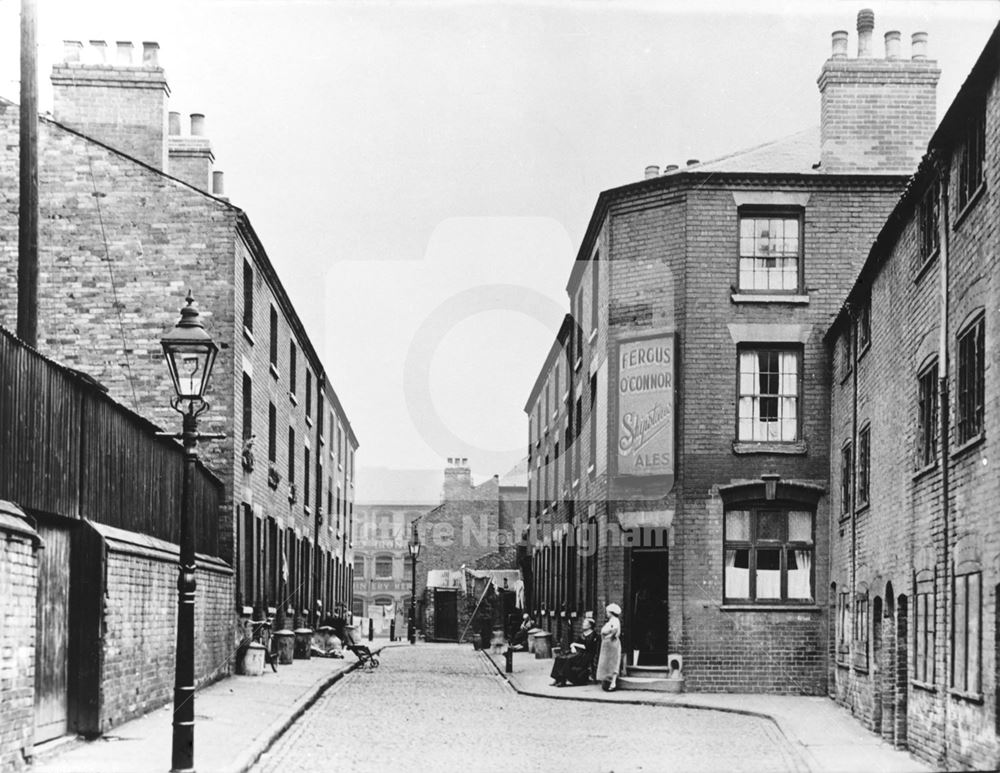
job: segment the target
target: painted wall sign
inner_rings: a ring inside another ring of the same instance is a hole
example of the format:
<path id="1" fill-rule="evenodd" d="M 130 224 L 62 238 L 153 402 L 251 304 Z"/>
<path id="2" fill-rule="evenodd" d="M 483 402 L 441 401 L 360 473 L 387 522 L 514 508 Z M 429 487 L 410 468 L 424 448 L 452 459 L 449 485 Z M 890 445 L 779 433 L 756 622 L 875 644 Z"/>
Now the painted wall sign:
<path id="1" fill-rule="evenodd" d="M 617 412 L 617 474 L 624 476 L 674 476 L 674 423 L 675 351 L 673 334 L 654 337 L 620 343 L 618 351 Z"/>

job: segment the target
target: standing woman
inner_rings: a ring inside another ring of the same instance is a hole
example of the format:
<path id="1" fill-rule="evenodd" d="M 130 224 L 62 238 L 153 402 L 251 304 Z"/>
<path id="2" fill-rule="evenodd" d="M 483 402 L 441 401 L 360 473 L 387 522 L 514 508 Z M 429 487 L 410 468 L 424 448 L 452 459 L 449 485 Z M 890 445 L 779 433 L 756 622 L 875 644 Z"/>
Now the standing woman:
<path id="1" fill-rule="evenodd" d="M 617 687 L 617 681 L 621 658 L 621 625 L 620 621 L 621 609 L 617 603 L 611 603 L 606 606 L 607 621 L 601 629 L 601 645 L 596 674 L 596 680 L 602 684 L 602 689 L 606 691 L 614 691 Z"/>

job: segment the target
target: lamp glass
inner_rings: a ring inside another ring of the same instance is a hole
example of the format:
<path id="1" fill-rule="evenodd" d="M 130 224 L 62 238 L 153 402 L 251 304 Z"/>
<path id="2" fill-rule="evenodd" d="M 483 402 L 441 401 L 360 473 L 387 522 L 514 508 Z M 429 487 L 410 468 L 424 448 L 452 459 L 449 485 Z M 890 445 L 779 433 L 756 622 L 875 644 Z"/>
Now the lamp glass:
<path id="1" fill-rule="evenodd" d="M 185 342 L 181 341 L 164 341 L 163 346 L 168 366 L 177 396 L 181 399 L 198 399 L 202 397 L 209 381 L 216 354 L 216 347 L 212 341 Z"/>

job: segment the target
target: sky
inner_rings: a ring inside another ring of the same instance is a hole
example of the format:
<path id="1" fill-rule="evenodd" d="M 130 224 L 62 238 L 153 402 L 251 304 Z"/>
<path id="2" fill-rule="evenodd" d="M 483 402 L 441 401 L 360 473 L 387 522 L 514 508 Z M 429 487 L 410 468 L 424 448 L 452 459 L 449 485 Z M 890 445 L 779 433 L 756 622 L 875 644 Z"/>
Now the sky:
<path id="1" fill-rule="evenodd" d="M 943 115 L 1000 17 L 999 0 L 832 2 L 820 0 L 659 2 L 321 2 L 317 0 L 90 0 L 38 0 L 40 109 L 51 110 L 50 67 L 61 59 L 63 39 L 156 40 L 170 87 L 169 110 L 203 113 L 229 199 L 247 212 L 325 364 L 359 439 L 359 487 L 366 467 L 440 468 L 449 456 L 467 457 L 477 478 L 508 471 L 526 452 L 528 426 L 522 409 L 568 304 L 564 286 L 599 192 L 641 179 L 645 165 L 707 160 L 819 124 L 818 75 L 835 29 L 849 30 L 851 56 L 856 55 L 855 19 L 860 7 L 874 8 L 876 56 L 885 30 L 900 29 L 906 56 L 912 31 L 929 32 L 929 54 L 939 62 L 938 118 Z M 0 95 L 18 100 L 18 0 L 0 0 Z"/>

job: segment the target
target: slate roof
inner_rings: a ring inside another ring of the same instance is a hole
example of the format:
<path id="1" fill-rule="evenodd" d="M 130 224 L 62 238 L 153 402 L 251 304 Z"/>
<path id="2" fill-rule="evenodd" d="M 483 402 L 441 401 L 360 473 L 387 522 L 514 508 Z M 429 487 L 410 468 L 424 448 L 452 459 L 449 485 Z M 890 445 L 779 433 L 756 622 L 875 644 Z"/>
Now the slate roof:
<path id="1" fill-rule="evenodd" d="M 682 167 L 666 175 L 678 174 L 682 172 L 757 173 L 795 174 L 815 174 L 822 171 L 818 166 L 820 159 L 820 128 L 816 126 L 770 142 L 722 156 L 716 159 Z"/>

